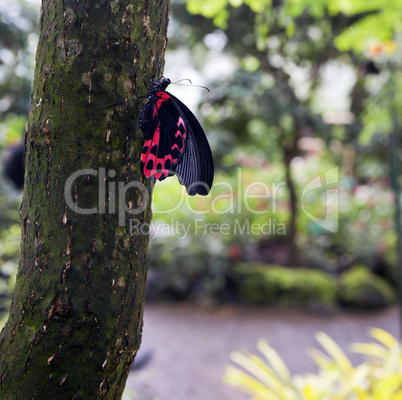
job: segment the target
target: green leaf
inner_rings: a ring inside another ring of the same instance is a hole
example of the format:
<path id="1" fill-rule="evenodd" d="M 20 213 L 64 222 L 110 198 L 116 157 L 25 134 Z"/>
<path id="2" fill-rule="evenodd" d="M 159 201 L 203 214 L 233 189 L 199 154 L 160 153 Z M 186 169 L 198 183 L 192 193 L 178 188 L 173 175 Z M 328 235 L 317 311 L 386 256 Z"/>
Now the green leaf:
<path id="1" fill-rule="evenodd" d="M 219 27 L 223 29 L 227 28 L 227 20 L 229 16 L 228 9 L 227 11 L 228 1 L 226 0 L 206 0 L 202 1 L 194 0 L 187 0 L 187 9 L 190 13 L 195 14 L 199 14 L 207 18 L 213 19 L 214 24 Z"/>
<path id="2" fill-rule="evenodd" d="M 382 344 L 389 349 L 393 348 L 394 346 L 399 344 L 397 340 L 391 334 L 384 330 L 379 328 L 371 328 L 369 332 L 370 336 L 371 336 Z"/>
<path id="3" fill-rule="evenodd" d="M 316 335 L 317 340 L 323 347 L 333 359 L 342 370 L 346 373 L 350 373 L 353 371 L 353 367 L 351 363 L 345 354 L 337 344 L 326 334 L 322 332 L 318 332 Z"/>

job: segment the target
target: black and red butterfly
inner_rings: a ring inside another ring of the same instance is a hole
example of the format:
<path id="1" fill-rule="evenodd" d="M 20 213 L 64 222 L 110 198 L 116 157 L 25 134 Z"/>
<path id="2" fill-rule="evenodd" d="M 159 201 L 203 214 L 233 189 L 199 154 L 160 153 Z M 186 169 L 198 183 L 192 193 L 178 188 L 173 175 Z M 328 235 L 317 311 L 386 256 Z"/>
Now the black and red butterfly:
<path id="1" fill-rule="evenodd" d="M 185 186 L 188 194 L 192 196 L 197 194 L 207 195 L 211 188 L 214 175 L 214 165 L 210 147 L 202 127 L 192 112 L 178 99 L 165 90 L 171 82 L 169 78 L 162 77 L 159 81 L 153 82 L 145 97 L 149 99 L 142 109 L 139 118 L 139 125 L 145 137 L 145 141 L 141 156 L 141 172 L 148 178 L 162 180 L 171 175 L 177 175 L 180 183 Z"/>

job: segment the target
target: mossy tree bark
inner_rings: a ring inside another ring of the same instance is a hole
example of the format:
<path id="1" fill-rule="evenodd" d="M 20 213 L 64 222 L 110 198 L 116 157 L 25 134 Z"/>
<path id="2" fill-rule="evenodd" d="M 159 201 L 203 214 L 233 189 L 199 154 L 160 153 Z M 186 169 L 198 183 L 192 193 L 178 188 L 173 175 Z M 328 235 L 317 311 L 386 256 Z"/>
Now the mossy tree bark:
<path id="1" fill-rule="evenodd" d="M 131 366 L 140 344 L 146 274 L 148 263 L 148 240 L 147 227 L 151 218 L 149 185 L 141 177 L 139 167 L 143 136 L 136 121 L 143 100 L 123 103 L 113 107 L 102 108 L 117 101 L 142 95 L 146 90 L 142 76 L 149 81 L 160 73 L 166 42 L 169 0 L 105 1 L 43 0 L 32 101 L 26 137 L 27 167 L 26 182 L 21 209 L 22 231 L 22 248 L 19 271 L 9 319 L 0 336 L 0 398 L 17 400 L 50 399 L 120 399 Z"/>

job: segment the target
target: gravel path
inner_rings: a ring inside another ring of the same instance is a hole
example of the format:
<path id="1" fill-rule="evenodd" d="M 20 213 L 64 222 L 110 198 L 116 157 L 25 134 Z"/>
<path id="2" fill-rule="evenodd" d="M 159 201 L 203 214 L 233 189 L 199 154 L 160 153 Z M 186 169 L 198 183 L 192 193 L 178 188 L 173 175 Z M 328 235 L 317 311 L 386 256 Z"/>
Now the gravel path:
<path id="1" fill-rule="evenodd" d="M 255 352 L 257 340 L 264 337 L 279 353 L 293 373 L 314 372 L 315 367 L 306 354 L 307 348 L 311 346 L 319 347 L 314 338 L 314 332 L 323 331 L 329 334 L 347 353 L 354 362 L 360 362 L 360 357 L 347 352 L 348 343 L 368 340 L 367 328 L 372 326 L 384 328 L 394 335 L 399 335 L 398 312 L 396 308 L 367 313 L 352 313 L 338 312 L 323 316 L 314 315 L 299 311 L 282 309 L 252 309 L 227 307 L 211 310 L 199 308 L 191 305 L 146 305 L 144 322 L 143 343 L 140 352 L 146 353 L 152 351 L 152 360 L 141 370 L 132 372 L 126 385 L 137 392 L 136 400 L 247 400 L 247 396 L 222 383 L 225 368 L 230 362 L 230 352 L 243 348 Z"/>

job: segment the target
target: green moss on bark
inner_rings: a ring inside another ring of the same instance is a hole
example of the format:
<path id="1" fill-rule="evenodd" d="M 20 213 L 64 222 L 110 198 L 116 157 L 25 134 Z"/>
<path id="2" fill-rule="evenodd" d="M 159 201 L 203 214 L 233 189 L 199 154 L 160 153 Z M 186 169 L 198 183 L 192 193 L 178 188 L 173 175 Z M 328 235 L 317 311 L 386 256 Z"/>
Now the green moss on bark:
<path id="1" fill-rule="evenodd" d="M 125 98 L 133 98 L 146 91 L 142 79 L 136 80 L 120 63 L 150 80 L 162 62 L 165 47 L 169 0 L 131 2 L 123 1 L 77 2 L 73 0 L 56 1 L 44 0 L 42 6 L 40 32 L 30 113 L 26 139 L 27 173 L 21 212 L 23 242 L 17 282 L 9 319 L 0 337 L 0 398 L 15 399 L 120 399 L 128 373 L 140 344 L 146 272 L 148 264 L 148 234 L 131 235 L 128 228 L 129 218 L 145 226 L 151 219 L 150 203 L 138 214 L 124 216 L 124 226 L 119 226 L 118 195 L 114 200 L 106 191 L 105 202 L 98 202 L 100 169 L 104 167 L 106 183 L 115 182 L 117 192 L 118 182 L 137 181 L 149 186 L 139 174 L 139 164 L 143 138 L 136 122 L 141 103 L 131 102 L 108 108 L 103 107 Z M 88 215 L 79 214 L 68 206 L 64 193 L 65 184 L 72 173 L 84 169 L 97 170 L 97 176 L 85 175 L 74 180 L 71 197 L 76 206 L 87 209 L 97 207 L 99 212 Z M 141 191 L 131 188 L 124 202 L 137 209 L 143 200 Z M 106 174 L 114 170 L 113 178 Z"/>

